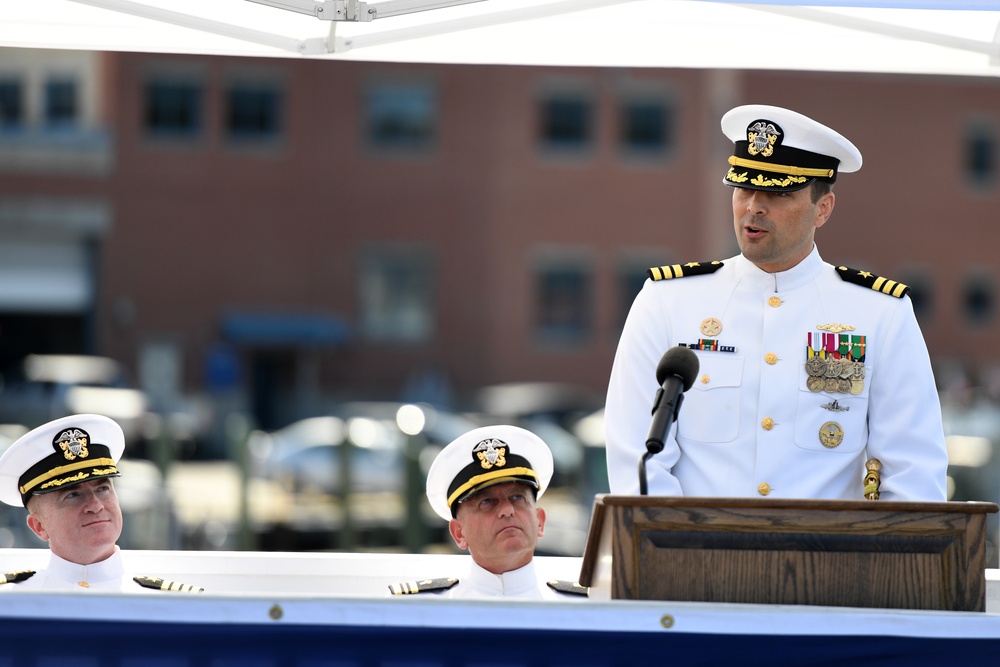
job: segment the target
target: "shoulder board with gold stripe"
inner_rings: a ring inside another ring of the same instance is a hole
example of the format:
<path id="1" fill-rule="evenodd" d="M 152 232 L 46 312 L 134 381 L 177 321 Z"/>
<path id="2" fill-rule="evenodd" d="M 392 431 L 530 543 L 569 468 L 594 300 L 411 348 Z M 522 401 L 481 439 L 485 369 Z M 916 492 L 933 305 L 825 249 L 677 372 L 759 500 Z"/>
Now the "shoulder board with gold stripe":
<path id="1" fill-rule="evenodd" d="M 30 570 L 26 570 L 24 571 L 20 571 L 5 573 L 0 573 L 0 585 L 5 584 L 14 584 L 22 582 L 32 577 L 37 572 Z"/>
<path id="2" fill-rule="evenodd" d="M 836 270 L 842 279 L 848 282 L 869 288 L 874 290 L 897 298 L 901 298 L 909 292 L 910 288 L 905 284 L 890 279 L 875 275 L 867 271 L 852 268 L 844 266 L 838 266 Z"/>
<path id="3" fill-rule="evenodd" d="M 140 585 L 144 587 L 157 590 L 196 593 L 204 592 L 204 588 L 170 581 L 166 581 L 161 578 L 142 576 L 137 576 L 132 579 Z"/>
<path id="4" fill-rule="evenodd" d="M 589 596 L 589 587 L 585 587 L 575 582 L 559 580 L 547 581 L 547 585 L 551 588 L 559 592 L 563 593 Z"/>
<path id="5" fill-rule="evenodd" d="M 713 261 L 711 262 L 690 262 L 683 264 L 666 265 L 647 269 L 647 274 L 650 279 L 654 281 L 708 274 L 713 273 L 723 266 L 723 262 L 719 261 Z"/>
<path id="6" fill-rule="evenodd" d="M 440 591 L 449 589 L 458 583 L 458 578 L 438 578 L 434 579 L 426 579 L 417 581 L 405 582 L 398 584 L 390 584 L 389 589 L 393 595 L 405 595 L 428 592 Z"/>

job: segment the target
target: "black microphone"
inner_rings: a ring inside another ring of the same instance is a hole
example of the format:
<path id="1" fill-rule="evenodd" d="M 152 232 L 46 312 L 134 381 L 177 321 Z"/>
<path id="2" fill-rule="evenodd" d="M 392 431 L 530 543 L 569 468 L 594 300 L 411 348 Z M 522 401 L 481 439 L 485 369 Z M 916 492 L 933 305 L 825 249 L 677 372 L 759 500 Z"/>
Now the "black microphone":
<path id="1" fill-rule="evenodd" d="M 664 441 L 672 424 L 676 420 L 685 391 L 691 388 L 698 373 L 700 364 L 696 355 L 688 348 L 677 346 L 668 350 L 661 359 L 656 370 L 656 377 L 660 387 L 656 394 L 652 409 L 652 420 L 646 443 L 647 452 L 639 460 L 640 494 L 646 496 L 646 461 L 654 455 L 662 451 L 665 445 Z"/>

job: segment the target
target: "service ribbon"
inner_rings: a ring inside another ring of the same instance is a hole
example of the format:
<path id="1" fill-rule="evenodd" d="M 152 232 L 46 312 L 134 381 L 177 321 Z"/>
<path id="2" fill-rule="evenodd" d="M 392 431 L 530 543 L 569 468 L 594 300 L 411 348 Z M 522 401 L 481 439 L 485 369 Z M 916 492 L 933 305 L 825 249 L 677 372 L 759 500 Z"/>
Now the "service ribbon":
<path id="1" fill-rule="evenodd" d="M 851 356 L 855 361 L 864 362 L 866 354 L 866 336 L 851 336 Z"/>

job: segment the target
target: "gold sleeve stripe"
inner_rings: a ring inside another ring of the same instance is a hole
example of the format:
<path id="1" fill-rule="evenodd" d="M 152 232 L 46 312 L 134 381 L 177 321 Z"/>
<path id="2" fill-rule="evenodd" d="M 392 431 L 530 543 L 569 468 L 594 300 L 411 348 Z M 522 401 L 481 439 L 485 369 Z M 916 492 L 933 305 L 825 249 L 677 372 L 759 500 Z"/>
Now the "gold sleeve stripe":
<path id="1" fill-rule="evenodd" d="M 407 595 L 425 592 L 435 592 L 449 589 L 458 583 L 458 578 L 445 577 L 447 578 L 424 579 L 396 584 L 389 584 L 388 587 L 393 595 Z"/>
<path id="2" fill-rule="evenodd" d="M 177 582 L 167 581 L 162 584 L 161 590 L 185 592 L 202 592 L 205 590 L 200 587 L 185 584 Z"/>
<path id="3" fill-rule="evenodd" d="M 144 587 L 156 590 L 195 593 L 199 593 L 204 592 L 204 588 L 166 580 L 156 577 L 140 576 L 136 576 L 132 579 L 140 585 Z"/>
<path id="4" fill-rule="evenodd" d="M 654 281 L 658 281 L 693 276 L 711 274 L 723 267 L 723 262 L 717 260 L 709 262 L 689 262 L 680 264 L 665 265 L 647 268 L 646 273 L 648 278 Z"/>
<path id="5" fill-rule="evenodd" d="M 728 160 L 731 165 L 783 174 L 799 176 L 827 178 L 832 178 L 834 174 L 834 170 L 830 169 L 814 168 L 807 168 L 776 164 L 730 156 Z"/>
<path id="6" fill-rule="evenodd" d="M 666 265 L 658 267 L 654 267 L 649 270 L 653 273 L 653 280 L 659 280 L 670 279 L 679 277 L 683 277 L 683 268 L 679 263 L 674 265 Z"/>
<path id="7" fill-rule="evenodd" d="M 0 573 L 0 585 L 12 583 L 19 583 L 32 577 L 36 572 L 32 570 L 23 570 L 20 571 L 4 573 Z"/>
<path id="8" fill-rule="evenodd" d="M 844 266 L 838 266 L 836 270 L 842 279 L 850 283 L 865 287 L 884 294 L 898 298 L 906 296 L 910 289 L 908 285 L 891 279 L 876 275 L 868 271 L 856 269 Z"/>
<path id="9" fill-rule="evenodd" d="M 885 294 L 894 296 L 898 298 L 908 289 L 908 286 L 902 283 L 889 279 L 878 277 L 872 286 L 872 288 Z"/>
<path id="10" fill-rule="evenodd" d="M 398 584 L 392 584 L 389 586 L 393 595 L 405 595 L 419 593 L 419 588 L 416 581 L 411 582 L 405 582 Z"/>

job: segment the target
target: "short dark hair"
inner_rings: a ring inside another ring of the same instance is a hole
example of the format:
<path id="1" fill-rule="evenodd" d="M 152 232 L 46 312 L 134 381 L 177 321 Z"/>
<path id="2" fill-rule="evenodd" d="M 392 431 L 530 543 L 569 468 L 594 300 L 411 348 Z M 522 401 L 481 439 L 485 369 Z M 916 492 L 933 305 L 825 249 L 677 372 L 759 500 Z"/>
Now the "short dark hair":
<path id="1" fill-rule="evenodd" d="M 833 190 L 834 183 L 825 180 L 815 179 L 811 185 L 811 193 L 810 191 L 811 201 L 813 204 L 817 203 L 820 198 Z"/>

